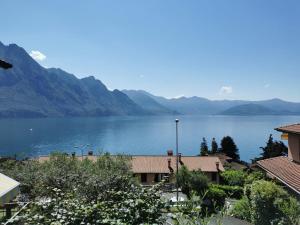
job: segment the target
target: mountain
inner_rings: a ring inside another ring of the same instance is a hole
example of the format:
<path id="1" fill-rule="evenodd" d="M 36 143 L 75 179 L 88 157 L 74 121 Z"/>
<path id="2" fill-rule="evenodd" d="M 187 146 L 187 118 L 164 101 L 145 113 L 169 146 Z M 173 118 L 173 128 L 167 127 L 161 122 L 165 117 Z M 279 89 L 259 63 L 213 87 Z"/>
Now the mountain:
<path id="1" fill-rule="evenodd" d="M 168 109 L 168 108 L 160 104 L 151 97 L 149 95 L 147 92 L 140 90 L 123 90 L 122 92 L 124 93 L 132 100 L 137 104 L 141 106 L 144 110 L 148 111 L 155 115 L 173 114 L 177 114 L 179 113 L 174 110 Z"/>
<path id="2" fill-rule="evenodd" d="M 249 103 L 251 104 L 245 104 L 232 107 L 220 113 L 222 115 L 261 115 L 277 115 L 277 112 L 270 109 L 264 106 L 257 104 Z"/>
<path id="3" fill-rule="evenodd" d="M 204 98 L 193 96 L 195 97 L 189 97 L 173 98 L 169 99 L 162 97 L 153 95 L 150 93 L 143 91 L 143 93 L 154 100 L 161 105 L 171 110 L 173 110 L 181 114 L 190 115 L 196 114 L 197 115 L 213 115 L 217 114 L 234 115 L 246 115 L 244 114 L 253 115 L 300 115 L 300 103 L 296 103 L 292 102 L 284 101 L 280 99 L 274 99 L 259 101 L 232 100 L 211 100 Z"/>
<path id="4" fill-rule="evenodd" d="M 135 103 L 125 94 L 117 90 L 109 91 L 103 83 L 91 76 L 81 79 L 76 78 L 75 76 L 60 69 L 53 68 L 47 69 L 39 65 L 36 61 L 32 59 L 24 49 L 14 44 L 6 46 L 0 42 L 0 58 L 8 61 L 13 64 L 13 68 L 6 70 L 0 69 L 0 117 L 51 117 L 74 116 L 96 116 L 119 115 L 143 115 L 150 114 Z"/>

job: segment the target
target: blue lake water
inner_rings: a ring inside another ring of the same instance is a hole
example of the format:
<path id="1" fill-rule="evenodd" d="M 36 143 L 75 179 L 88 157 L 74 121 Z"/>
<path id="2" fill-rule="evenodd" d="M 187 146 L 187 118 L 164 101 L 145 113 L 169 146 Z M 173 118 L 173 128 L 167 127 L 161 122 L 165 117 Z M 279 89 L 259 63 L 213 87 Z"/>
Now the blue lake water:
<path id="1" fill-rule="evenodd" d="M 89 149 L 95 152 L 102 151 L 108 151 L 112 153 L 141 154 L 165 154 L 167 149 L 175 149 L 175 116 L 153 116 L 151 117 L 113 117 L 91 118 L 63 118 L 29 119 L 4 119 L 0 120 L 0 155 L 16 155 L 20 157 L 43 155 L 48 154 L 52 151 L 76 152 L 80 155 L 82 150 L 85 154 Z M 259 147 L 264 145 L 270 133 L 274 134 L 275 139 L 280 139 L 280 133 L 274 130 L 274 128 L 285 124 L 300 122 L 300 116 L 257 116 L 253 117 L 241 116 L 179 116 L 180 121 L 179 126 L 179 148 L 183 155 L 195 155 L 199 153 L 199 148 L 202 138 L 205 136 L 209 144 L 214 136 L 219 143 L 223 136 L 228 135 L 233 137 L 240 151 L 241 159 L 247 161 L 259 155 L 260 151 Z"/>

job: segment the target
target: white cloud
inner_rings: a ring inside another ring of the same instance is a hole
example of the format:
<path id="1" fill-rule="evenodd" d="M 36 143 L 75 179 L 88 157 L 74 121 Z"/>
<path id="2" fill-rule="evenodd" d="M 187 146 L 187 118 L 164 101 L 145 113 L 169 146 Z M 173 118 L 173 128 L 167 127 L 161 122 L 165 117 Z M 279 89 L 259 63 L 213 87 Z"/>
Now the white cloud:
<path id="1" fill-rule="evenodd" d="M 42 53 L 41 52 L 36 50 L 32 50 L 29 54 L 31 57 L 37 61 L 44 61 L 46 58 L 46 56 Z"/>
<path id="2" fill-rule="evenodd" d="M 264 85 L 264 88 L 269 88 L 271 85 L 267 83 L 267 84 Z"/>
<path id="3" fill-rule="evenodd" d="M 145 76 L 142 74 L 139 75 L 140 78 L 144 78 Z"/>
<path id="4" fill-rule="evenodd" d="M 231 94 L 233 92 L 233 88 L 230 86 L 222 86 L 220 89 L 219 93 L 223 95 L 226 94 L 224 95 L 228 94 Z"/>

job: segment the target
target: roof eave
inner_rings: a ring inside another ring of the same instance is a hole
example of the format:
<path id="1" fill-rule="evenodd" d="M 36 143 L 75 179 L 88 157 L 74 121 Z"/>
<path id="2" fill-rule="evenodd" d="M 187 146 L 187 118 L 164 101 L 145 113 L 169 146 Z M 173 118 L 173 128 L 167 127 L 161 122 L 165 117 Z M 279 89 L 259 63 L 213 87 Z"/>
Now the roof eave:
<path id="1" fill-rule="evenodd" d="M 264 167 L 264 166 L 259 163 L 259 160 L 257 163 L 258 166 L 273 176 L 287 186 L 298 194 L 300 195 L 300 190 L 298 190 L 294 187 L 289 184 L 285 181 L 269 170 Z"/>

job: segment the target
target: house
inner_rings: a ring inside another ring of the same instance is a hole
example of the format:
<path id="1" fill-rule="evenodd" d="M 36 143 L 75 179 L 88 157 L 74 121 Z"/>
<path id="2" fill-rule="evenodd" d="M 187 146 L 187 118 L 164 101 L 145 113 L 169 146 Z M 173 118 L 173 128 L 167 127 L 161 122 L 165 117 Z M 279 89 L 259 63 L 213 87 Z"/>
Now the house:
<path id="1" fill-rule="evenodd" d="M 130 162 L 132 167 L 132 171 L 134 175 L 142 184 L 149 185 L 157 183 L 166 178 L 168 178 L 172 175 L 176 173 L 176 156 L 174 155 L 172 150 L 169 150 L 166 155 L 134 155 L 130 156 Z M 220 172 L 224 171 L 223 165 L 219 158 L 215 156 L 183 156 L 179 154 L 178 162 L 179 168 L 184 165 L 191 171 L 197 171 L 199 170 L 206 174 L 210 181 L 214 182 L 219 183 L 220 179 Z M 87 158 L 93 161 L 97 160 L 97 156 L 94 156 L 91 151 L 87 156 L 76 156 L 77 160 L 82 160 L 83 158 Z M 49 156 L 40 156 L 38 160 L 41 162 L 49 160 Z M 75 157 L 75 154 L 72 156 Z"/>
<path id="2" fill-rule="evenodd" d="M 142 184 L 153 184 L 160 181 L 164 178 L 176 173 L 176 156 L 172 155 L 144 155 L 142 156 L 132 156 L 132 170 L 134 174 Z M 220 178 L 219 173 L 224 171 L 223 165 L 218 157 L 206 156 L 183 156 L 179 155 L 179 168 L 184 165 L 191 171 L 196 171 L 200 170 L 213 182 L 219 183 Z"/>
<path id="3" fill-rule="evenodd" d="M 282 156 L 261 160 L 256 163 L 262 169 L 266 171 L 268 176 L 277 179 L 285 185 L 290 189 L 294 191 L 295 193 L 300 194 L 300 124 L 294 124 L 286 126 L 280 127 L 274 129 L 283 133 L 281 137 L 288 140 L 288 156 Z"/>

